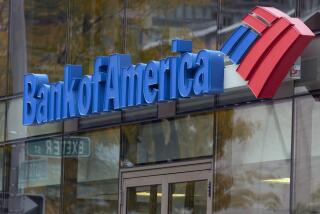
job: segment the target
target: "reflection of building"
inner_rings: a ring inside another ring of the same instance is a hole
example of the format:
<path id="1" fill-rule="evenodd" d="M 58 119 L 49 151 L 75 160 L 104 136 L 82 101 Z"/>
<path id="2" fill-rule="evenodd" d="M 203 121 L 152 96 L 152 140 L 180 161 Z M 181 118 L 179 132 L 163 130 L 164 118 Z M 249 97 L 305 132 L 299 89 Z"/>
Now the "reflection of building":
<path id="1" fill-rule="evenodd" d="M 319 37 L 320 5 L 319 0 L 273 0 L 269 1 L 241 0 L 214 1 L 210 0 L 70 0 L 66 1 L 2 0 L 0 6 L 0 188 L 0 213 L 45 213 L 49 214 L 64 213 L 268 213 L 320 213 L 320 197 L 319 166 L 320 148 L 319 144 L 320 108 L 320 41 Z M 137 107 L 70 120 L 36 126 L 22 126 L 22 109 L 23 75 L 28 72 L 48 74 L 51 82 L 63 80 L 63 64 L 82 64 L 85 74 L 91 74 L 95 56 L 106 55 L 113 53 L 131 53 L 134 63 L 155 60 L 172 55 L 169 45 L 172 38 L 192 39 L 195 52 L 201 49 L 218 49 L 230 33 L 239 25 L 241 18 L 257 4 L 276 7 L 290 15 L 300 17 L 317 36 L 301 56 L 301 77 L 293 80 L 289 75 L 272 100 L 256 100 L 246 86 L 228 90 L 219 96 L 207 95 Z M 70 139 L 86 139 L 88 148 L 85 153 L 77 144 L 70 146 Z"/>

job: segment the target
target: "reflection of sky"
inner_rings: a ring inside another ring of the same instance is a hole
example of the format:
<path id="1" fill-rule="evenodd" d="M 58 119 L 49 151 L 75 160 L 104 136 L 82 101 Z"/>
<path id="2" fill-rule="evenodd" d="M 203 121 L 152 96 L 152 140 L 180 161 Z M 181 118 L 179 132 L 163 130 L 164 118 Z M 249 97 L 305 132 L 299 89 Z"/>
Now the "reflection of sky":
<path id="1" fill-rule="evenodd" d="M 232 149 L 233 149 L 232 153 L 234 162 L 241 163 L 252 163 L 276 160 L 290 159 L 291 137 L 291 119 L 292 115 L 291 110 L 291 102 L 280 102 L 272 105 L 270 104 L 235 109 L 234 121 L 241 119 L 245 121 L 249 124 L 251 123 L 254 125 L 251 127 L 252 136 L 244 142 L 234 143 Z"/>

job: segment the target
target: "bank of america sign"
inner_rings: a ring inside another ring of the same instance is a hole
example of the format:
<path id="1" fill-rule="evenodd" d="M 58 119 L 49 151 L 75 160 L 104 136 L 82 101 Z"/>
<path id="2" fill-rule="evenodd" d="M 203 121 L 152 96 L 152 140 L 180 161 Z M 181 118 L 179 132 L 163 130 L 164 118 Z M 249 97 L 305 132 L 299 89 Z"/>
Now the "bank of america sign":
<path id="1" fill-rule="evenodd" d="M 192 41 L 186 40 L 173 40 L 171 50 L 178 55 L 167 57 L 158 61 L 153 61 L 132 65 L 130 54 L 117 54 L 96 57 L 93 75 L 82 75 L 82 65 L 64 65 L 64 81 L 49 83 L 47 74 L 26 74 L 24 80 L 23 115 L 23 125 L 39 124 L 97 113 L 121 109 L 133 106 L 142 105 L 211 93 L 216 94 L 223 93 L 224 89 L 238 84 L 240 76 L 257 98 L 272 98 L 291 67 L 314 36 L 311 30 L 299 19 L 290 17 L 286 14 L 274 8 L 268 7 L 257 7 L 244 18 L 241 26 L 237 28 L 224 44 L 220 51 L 210 50 L 202 50 L 197 53 L 192 53 Z M 236 72 L 232 73 L 225 72 L 224 59 L 226 54 L 237 67 Z"/>

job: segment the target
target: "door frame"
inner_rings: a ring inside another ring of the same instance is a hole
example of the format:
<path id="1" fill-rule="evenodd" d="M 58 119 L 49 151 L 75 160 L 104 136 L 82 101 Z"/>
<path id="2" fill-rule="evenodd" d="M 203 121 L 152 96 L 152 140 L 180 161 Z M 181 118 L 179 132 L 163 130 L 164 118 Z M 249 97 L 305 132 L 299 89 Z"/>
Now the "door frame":
<path id="1" fill-rule="evenodd" d="M 208 159 L 195 160 L 172 163 L 158 164 L 150 166 L 141 166 L 130 168 L 122 169 L 120 170 L 119 199 L 119 204 L 118 208 L 120 212 L 118 213 L 126 214 L 126 190 L 128 187 L 143 186 L 149 185 L 158 184 L 162 185 L 162 195 L 163 195 L 161 203 L 161 214 L 167 214 L 168 212 L 167 208 L 169 203 L 168 201 L 169 189 L 169 184 L 183 182 L 199 180 L 208 180 L 207 205 L 207 213 L 212 213 L 212 178 L 213 174 L 212 167 L 212 158 L 206 158 Z"/>

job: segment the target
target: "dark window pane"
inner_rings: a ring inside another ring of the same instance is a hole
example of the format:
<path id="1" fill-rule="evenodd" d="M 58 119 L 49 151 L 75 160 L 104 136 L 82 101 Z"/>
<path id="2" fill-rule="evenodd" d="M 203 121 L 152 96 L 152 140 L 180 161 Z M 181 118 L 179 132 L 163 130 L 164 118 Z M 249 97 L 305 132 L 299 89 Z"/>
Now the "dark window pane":
<path id="1" fill-rule="evenodd" d="M 25 0 L 27 1 L 12 0 L 11 3 L 10 28 L 10 70 L 9 89 L 10 93 L 18 93 L 23 91 L 23 76 L 25 72 L 36 73 L 41 73 L 48 74 L 51 81 L 61 80 L 63 76 L 63 67 L 65 63 L 66 53 L 66 38 L 67 26 L 66 22 L 67 18 L 67 1 L 43 0 L 45 1 Z"/>
<path id="2" fill-rule="evenodd" d="M 217 149 L 215 155 L 216 160 L 215 187 L 214 208 L 216 212 L 223 213 L 289 213 L 290 183 L 290 166 L 291 144 L 291 122 L 292 106 L 291 101 L 282 101 L 273 103 L 245 106 L 227 110 L 222 110 L 217 112 Z"/>
<path id="3" fill-rule="evenodd" d="M 122 51 L 122 19 L 121 19 L 123 12 L 123 1 L 119 0 L 71 0 L 70 9 L 71 17 L 70 21 L 71 27 L 70 42 L 71 48 L 69 56 L 71 64 L 79 64 L 83 65 L 83 73 L 91 74 L 93 70 L 94 60 L 96 56 L 107 55 Z"/>
<path id="4" fill-rule="evenodd" d="M 301 2 L 301 16 L 303 17 L 307 17 L 314 13 L 314 12 L 318 11 L 319 14 L 320 6 L 320 1 L 318 0 L 304 0 L 302 1 Z"/>
<path id="5" fill-rule="evenodd" d="M 4 174 L 4 147 L 0 147 L 0 192 L 3 192 L 3 184 L 4 178 L 3 180 L 4 176 L 3 178 Z M 0 206 L 0 211 L 1 209 L 2 208 L 4 208 Z"/>
<path id="6" fill-rule="evenodd" d="M 207 212 L 207 188 L 208 184 L 207 181 L 188 181 L 190 182 L 179 183 L 175 183 L 169 184 L 169 214 L 177 214 L 186 213 L 201 214 Z"/>
<path id="7" fill-rule="evenodd" d="M 61 149 L 61 138 L 58 137 L 53 139 L 50 138 L 38 140 L 36 149 L 33 141 L 6 146 L 9 159 L 6 166 L 9 173 L 8 178 L 5 188 L 8 193 L 8 209 L 9 213 L 15 213 L 18 209 L 22 213 L 30 213 L 28 212 L 54 214 L 59 213 L 60 201 L 61 154 L 58 149 Z M 48 154 L 47 150 L 50 150 L 57 155 Z"/>
<path id="8" fill-rule="evenodd" d="M 295 209 L 296 213 L 319 213 L 320 209 L 319 205 L 320 201 L 320 185 L 319 181 L 320 171 L 320 143 L 319 145 L 320 134 L 319 130 L 320 124 L 320 97 L 319 96 L 306 96 L 297 98 L 295 104 L 296 115 L 295 122 L 296 120 L 295 129 L 295 139 L 296 147 L 295 180 Z"/>
<path id="9" fill-rule="evenodd" d="M 216 1 L 207 0 L 199 1 L 164 0 L 141 1 L 129 0 L 128 9 L 128 31 L 126 36 L 127 42 L 127 52 L 133 54 L 133 63 L 146 62 L 150 60 L 156 60 L 169 55 L 173 55 L 170 50 L 171 44 L 171 40 L 175 38 L 190 39 L 193 41 L 193 50 L 195 52 L 201 49 L 215 49 L 216 45 L 216 22 L 217 6 Z"/>
<path id="10" fill-rule="evenodd" d="M 118 205 L 118 177 L 120 146 L 120 128 L 111 128 L 102 130 L 83 133 L 64 137 L 64 176 L 65 174 L 64 181 L 64 213 L 103 213 L 110 214 L 117 213 Z"/>
<path id="11" fill-rule="evenodd" d="M 123 131 L 122 140 L 124 156 L 123 163 L 125 167 L 130 167 L 137 164 L 173 160 L 204 156 L 208 156 L 212 154 L 213 138 L 213 117 L 212 113 L 205 113 L 207 114 L 191 115 L 185 117 L 172 120 L 164 119 L 158 122 L 137 124 L 131 125 L 123 126 Z"/>
<path id="12" fill-rule="evenodd" d="M 131 187 L 127 189 L 127 212 L 128 214 L 141 213 L 156 214 L 160 214 L 161 212 L 161 202 L 162 194 L 161 185 L 150 185 L 152 186 Z"/>

